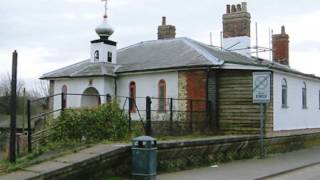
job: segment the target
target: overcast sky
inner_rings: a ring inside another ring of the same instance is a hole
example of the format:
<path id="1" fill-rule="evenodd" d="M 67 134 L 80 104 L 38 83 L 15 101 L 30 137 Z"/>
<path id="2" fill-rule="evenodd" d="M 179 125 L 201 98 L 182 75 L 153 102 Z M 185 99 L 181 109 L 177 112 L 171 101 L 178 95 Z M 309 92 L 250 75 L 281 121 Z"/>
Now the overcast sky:
<path id="1" fill-rule="evenodd" d="M 11 71 L 11 53 L 16 48 L 19 53 L 19 77 L 25 79 L 29 84 L 35 79 L 39 78 L 42 74 L 88 58 L 90 54 L 90 41 L 98 38 L 94 31 L 95 27 L 101 23 L 103 12 L 103 3 L 99 0 L 0 0 L 0 74 Z M 178 37 L 188 37 L 209 44 L 209 33 L 213 32 L 213 45 L 220 45 L 219 35 L 222 28 L 222 15 L 225 11 L 225 4 L 241 3 L 241 1 L 227 0 L 110 0 L 109 18 L 115 32 L 111 39 L 118 42 L 119 48 L 134 44 L 142 41 L 153 40 L 157 37 L 157 27 L 161 22 L 161 16 L 167 16 L 167 22 L 176 26 Z M 273 29 L 275 33 L 279 33 L 281 25 L 285 25 L 287 32 L 290 36 L 290 59 L 291 67 L 306 73 L 320 75 L 320 27 L 319 23 L 320 15 L 320 1 L 308 0 L 299 1 L 285 0 L 248 0 L 248 9 L 252 17 L 252 32 L 254 31 L 254 22 L 258 22 L 259 28 L 259 46 L 268 47 L 269 29 Z M 260 55 L 269 59 L 269 53 Z M 252 44 L 255 44 L 254 38 L 252 38 Z M 255 37 L 253 32 L 251 36 Z"/>

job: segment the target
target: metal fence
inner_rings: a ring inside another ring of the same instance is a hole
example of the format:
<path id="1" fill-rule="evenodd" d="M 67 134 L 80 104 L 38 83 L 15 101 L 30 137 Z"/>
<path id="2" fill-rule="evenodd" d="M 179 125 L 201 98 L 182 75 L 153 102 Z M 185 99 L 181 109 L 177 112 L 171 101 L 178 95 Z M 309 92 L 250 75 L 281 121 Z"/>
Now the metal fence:
<path id="1" fill-rule="evenodd" d="M 9 136 L 9 132 L 6 130 L 1 130 L 0 128 L 0 160 L 4 159 L 5 155 L 6 157 L 8 142 Z"/>
<path id="2" fill-rule="evenodd" d="M 197 132 L 201 133 L 210 131 L 211 123 L 210 110 L 210 102 L 205 100 L 197 99 L 158 98 L 152 97 L 135 97 L 115 96 L 105 95 L 61 93 L 46 97 L 27 101 L 27 116 L 28 146 L 28 151 L 31 152 L 33 147 L 46 143 L 50 128 L 54 127 L 54 120 L 67 108 L 74 108 L 93 107 L 113 101 L 117 101 L 122 111 L 122 113 L 127 114 L 129 127 L 129 130 L 134 131 L 138 131 L 143 134 L 156 136 L 163 135 L 185 135 Z M 84 97 L 89 97 L 88 102 L 83 102 Z M 74 99 L 78 99 L 76 104 Z"/>

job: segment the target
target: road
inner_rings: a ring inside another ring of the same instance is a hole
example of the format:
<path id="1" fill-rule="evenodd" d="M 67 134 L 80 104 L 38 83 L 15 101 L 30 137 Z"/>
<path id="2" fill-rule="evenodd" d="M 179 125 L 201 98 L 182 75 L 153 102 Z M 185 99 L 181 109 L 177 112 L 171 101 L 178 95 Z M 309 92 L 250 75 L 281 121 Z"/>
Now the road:
<path id="1" fill-rule="evenodd" d="M 236 161 L 219 165 L 217 166 L 213 165 L 209 167 L 191 170 L 179 172 L 174 173 L 164 174 L 157 176 L 157 180 L 241 180 L 264 179 L 268 179 L 275 180 L 288 178 L 289 179 L 297 179 L 301 180 L 308 179 L 320 179 L 320 165 L 311 166 L 307 168 L 308 165 L 313 164 L 320 163 L 320 147 L 316 147 L 310 149 L 302 150 L 284 154 L 278 154 L 273 156 L 266 159 L 256 159 Z M 296 169 L 301 167 L 302 169 L 291 172 L 290 170 Z M 270 176 L 281 173 L 283 173 L 277 176 L 271 177 Z"/>
<path id="2" fill-rule="evenodd" d="M 263 179 L 266 180 L 319 180 L 320 178 L 320 164 L 315 164 L 317 165 L 314 165 L 303 168 L 288 172 L 284 173 L 282 173 L 273 177 Z"/>

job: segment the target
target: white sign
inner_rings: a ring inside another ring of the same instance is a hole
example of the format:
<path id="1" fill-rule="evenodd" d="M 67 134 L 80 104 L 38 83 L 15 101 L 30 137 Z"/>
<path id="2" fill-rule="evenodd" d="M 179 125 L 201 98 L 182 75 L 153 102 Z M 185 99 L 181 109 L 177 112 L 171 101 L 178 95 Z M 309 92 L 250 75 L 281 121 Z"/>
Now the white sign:
<path id="1" fill-rule="evenodd" d="M 253 103 L 270 103 L 270 97 L 271 85 L 270 87 L 271 81 L 271 72 L 253 72 Z"/>

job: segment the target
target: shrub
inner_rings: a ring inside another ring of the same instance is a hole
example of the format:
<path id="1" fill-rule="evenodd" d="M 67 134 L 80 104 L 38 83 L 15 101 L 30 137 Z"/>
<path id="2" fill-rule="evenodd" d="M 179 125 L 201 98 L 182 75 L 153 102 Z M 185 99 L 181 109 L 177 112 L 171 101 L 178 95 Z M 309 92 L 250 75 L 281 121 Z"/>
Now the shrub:
<path id="1" fill-rule="evenodd" d="M 60 117 L 50 125 L 52 127 L 50 131 L 50 140 L 57 141 L 65 141 L 72 140 L 81 141 L 85 140 L 89 141 L 104 140 L 121 140 L 127 137 L 129 132 L 128 127 L 128 121 L 127 117 L 123 114 L 117 102 L 113 102 L 95 108 L 73 109 L 66 109 Z"/>

